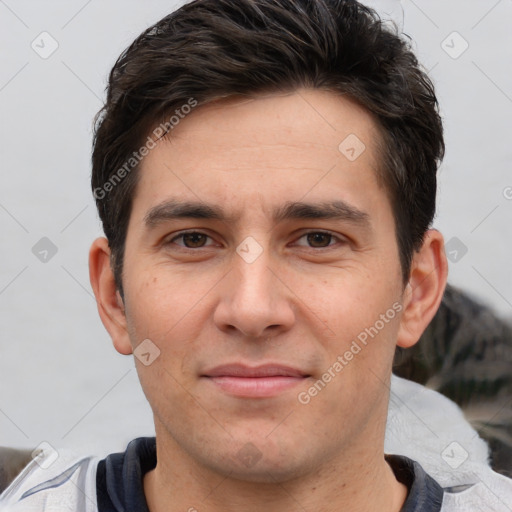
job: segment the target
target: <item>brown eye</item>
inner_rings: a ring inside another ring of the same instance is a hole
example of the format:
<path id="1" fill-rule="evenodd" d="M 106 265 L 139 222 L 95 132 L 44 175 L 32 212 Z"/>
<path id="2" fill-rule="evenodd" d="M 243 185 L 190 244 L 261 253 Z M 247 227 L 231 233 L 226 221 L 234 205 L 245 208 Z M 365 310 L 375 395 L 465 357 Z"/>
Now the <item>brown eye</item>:
<path id="1" fill-rule="evenodd" d="M 332 240 L 332 235 L 328 233 L 318 232 L 315 232 L 307 234 L 307 238 L 308 244 L 312 247 L 326 247 L 330 245 Z"/>
<path id="2" fill-rule="evenodd" d="M 181 237 L 185 246 L 189 248 L 196 248 L 203 247 L 206 243 L 208 237 L 201 233 L 184 233 Z"/>

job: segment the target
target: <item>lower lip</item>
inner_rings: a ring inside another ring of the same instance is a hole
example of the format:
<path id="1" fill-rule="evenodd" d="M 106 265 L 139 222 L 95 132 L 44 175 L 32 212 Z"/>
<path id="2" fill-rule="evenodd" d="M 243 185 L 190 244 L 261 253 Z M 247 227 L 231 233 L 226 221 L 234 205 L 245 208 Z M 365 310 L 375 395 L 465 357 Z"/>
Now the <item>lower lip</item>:
<path id="1" fill-rule="evenodd" d="M 271 397 L 294 387 L 303 382 L 305 377 L 276 376 L 274 377 L 242 377 L 221 376 L 217 377 L 207 377 L 210 381 L 227 393 L 240 397 Z"/>

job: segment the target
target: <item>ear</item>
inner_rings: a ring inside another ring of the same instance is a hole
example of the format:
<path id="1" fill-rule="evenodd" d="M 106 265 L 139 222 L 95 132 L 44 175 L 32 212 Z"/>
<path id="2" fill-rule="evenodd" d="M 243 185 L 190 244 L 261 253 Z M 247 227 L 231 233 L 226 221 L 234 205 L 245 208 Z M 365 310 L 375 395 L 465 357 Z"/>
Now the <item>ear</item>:
<path id="1" fill-rule="evenodd" d="M 410 278 L 403 295 L 403 311 L 397 341 L 397 345 L 404 348 L 409 348 L 417 342 L 439 308 L 446 286 L 448 267 L 444 246 L 443 236 L 436 230 L 430 229 L 426 234 L 421 249 L 414 254 L 410 274 Z"/>
<path id="2" fill-rule="evenodd" d="M 89 272 L 90 280 L 96 299 L 99 314 L 103 324 L 111 336 L 114 346 L 119 353 L 126 355 L 133 353 L 128 333 L 124 306 L 123 301 L 116 285 L 110 262 L 111 252 L 106 238 L 97 238 L 92 245 L 89 254 Z"/>

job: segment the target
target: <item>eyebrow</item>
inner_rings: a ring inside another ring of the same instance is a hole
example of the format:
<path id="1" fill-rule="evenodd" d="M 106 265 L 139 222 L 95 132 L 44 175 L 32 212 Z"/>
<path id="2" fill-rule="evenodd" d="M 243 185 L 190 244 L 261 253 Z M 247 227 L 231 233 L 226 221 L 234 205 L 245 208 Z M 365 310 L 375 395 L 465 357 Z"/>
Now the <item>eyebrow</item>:
<path id="1" fill-rule="evenodd" d="M 222 209 L 216 206 L 207 204 L 200 202 L 182 202 L 172 199 L 163 202 L 149 210 L 144 218 L 144 223 L 148 228 L 152 228 L 165 221 L 183 218 L 209 219 L 220 220 L 225 220 L 225 216 Z"/>
<path id="2" fill-rule="evenodd" d="M 293 202 L 287 203 L 274 213 L 274 220 L 278 222 L 289 219 L 328 220 L 330 219 L 346 221 L 366 227 L 370 227 L 370 218 L 367 213 L 341 200 L 335 200 L 337 201 L 325 202 L 317 204 L 300 202 Z"/>
<path id="3" fill-rule="evenodd" d="M 370 218 L 367 213 L 341 200 L 319 203 L 289 202 L 273 211 L 273 220 L 277 223 L 286 220 L 298 219 L 319 220 L 343 220 L 366 228 L 370 228 Z M 184 218 L 207 219 L 225 221 L 232 221 L 234 217 L 228 216 L 220 206 L 199 202 L 182 201 L 171 199 L 163 202 L 150 209 L 144 217 L 144 223 L 150 229 L 166 221 Z"/>

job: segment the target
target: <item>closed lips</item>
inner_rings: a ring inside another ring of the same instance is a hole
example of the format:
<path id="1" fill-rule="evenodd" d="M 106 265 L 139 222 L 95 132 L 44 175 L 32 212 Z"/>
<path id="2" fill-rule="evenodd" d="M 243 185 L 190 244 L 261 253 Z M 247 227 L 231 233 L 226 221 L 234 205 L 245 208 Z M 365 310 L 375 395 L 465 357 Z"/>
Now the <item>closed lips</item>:
<path id="1" fill-rule="evenodd" d="M 308 374 L 298 369 L 286 366 L 276 365 L 267 365 L 256 367 L 251 367 L 239 364 L 229 364 L 216 367 L 202 375 L 205 377 L 228 377 L 251 378 L 287 377 L 302 378 L 308 377 Z"/>

